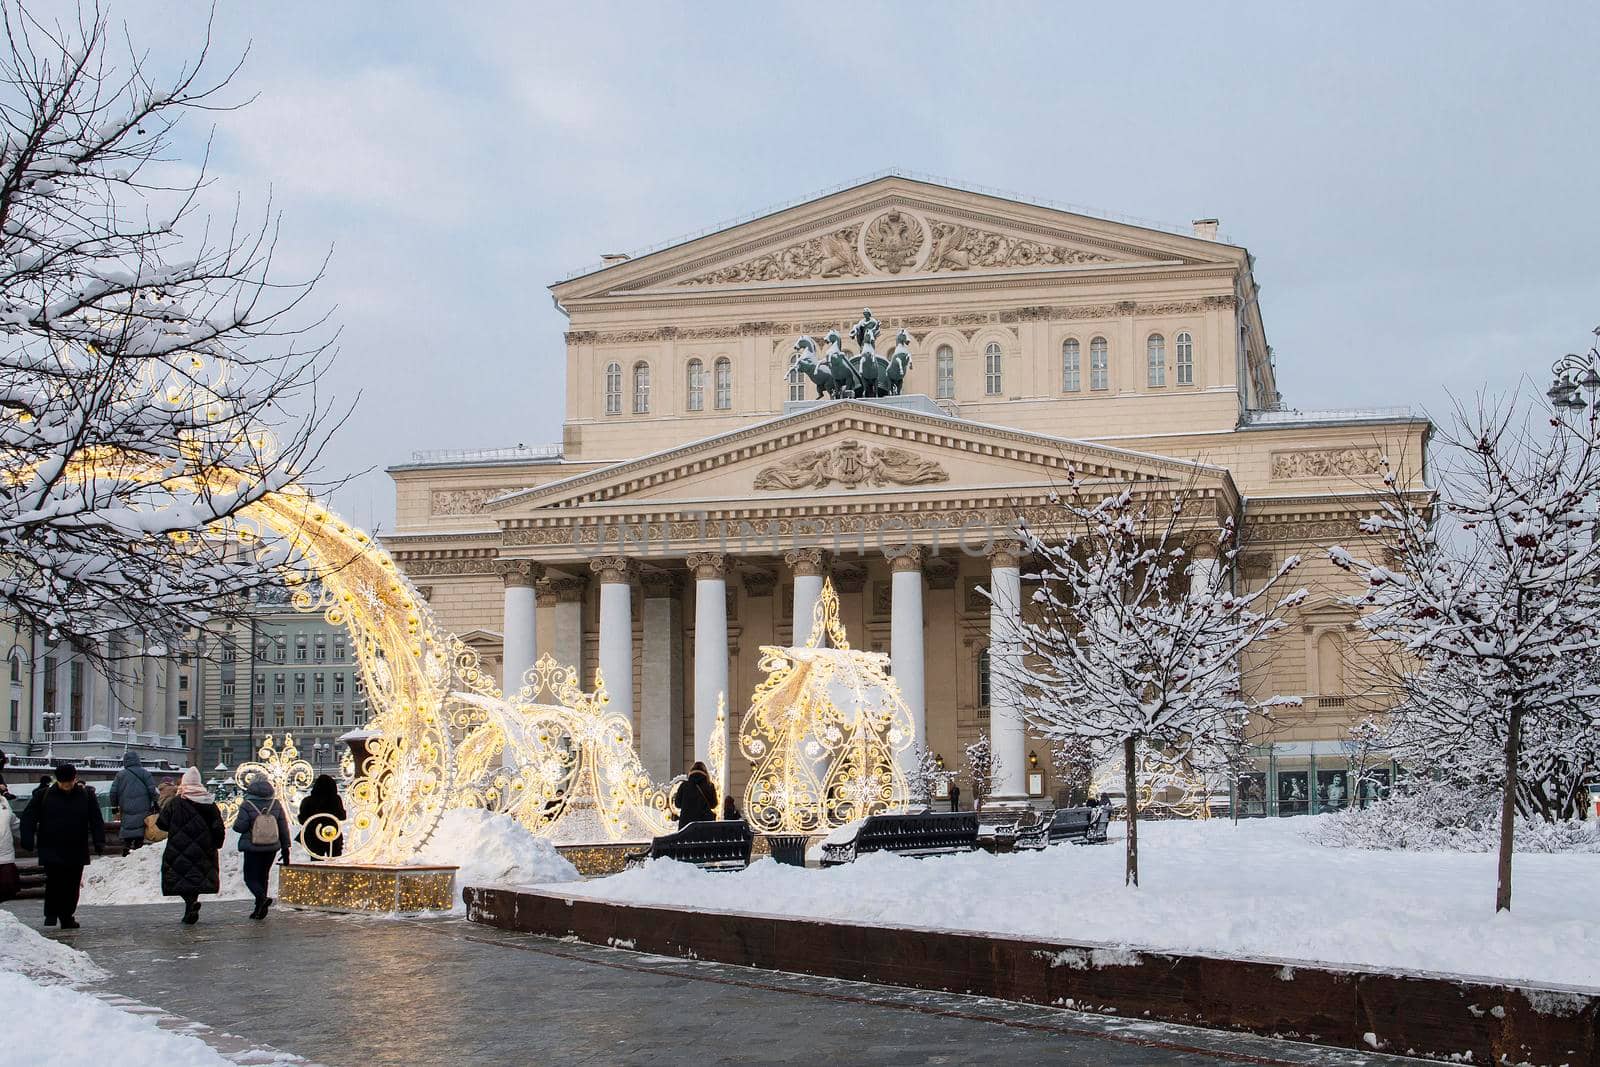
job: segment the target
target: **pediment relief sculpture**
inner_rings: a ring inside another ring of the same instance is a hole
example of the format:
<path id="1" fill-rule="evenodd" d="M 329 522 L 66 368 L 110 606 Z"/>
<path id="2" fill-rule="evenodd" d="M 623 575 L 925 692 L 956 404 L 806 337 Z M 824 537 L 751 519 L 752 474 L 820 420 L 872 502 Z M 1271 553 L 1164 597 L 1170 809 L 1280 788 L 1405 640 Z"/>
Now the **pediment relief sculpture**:
<path id="1" fill-rule="evenodd" d="M 1118 262 L 1117 257 L 1064 244 L 999 232 L 972 225 L 924 218 L 909 209 L 890 208 L 859 222 L 681 281 L 679 285 L 694 286 L 849 278 L 876 275 L 955 272 L 979 269 L 1088 265 Z"/>
<path id="2" fill-rule="evenodd" d="M 694 277 L 680 284 L 692 286 L 832 278 L 863 275 L 867 272 L 857 252 L 857 241 L 861 227 L 855 224 L 752 259 Z"/>
<path id="3" fill-rule="evenodd" d="M 854 439 L 848 439 L 833 447 L 805 451 L 761 470 L 753 481 L 755 490 L 795 490 L 826 487 L 836 484 L 848 489 L 871 486 L 935 484 L 948 481 L 949 473 L 935 461 L 923 459 L 910 451 L 890 446 L 867 446 Z"/>

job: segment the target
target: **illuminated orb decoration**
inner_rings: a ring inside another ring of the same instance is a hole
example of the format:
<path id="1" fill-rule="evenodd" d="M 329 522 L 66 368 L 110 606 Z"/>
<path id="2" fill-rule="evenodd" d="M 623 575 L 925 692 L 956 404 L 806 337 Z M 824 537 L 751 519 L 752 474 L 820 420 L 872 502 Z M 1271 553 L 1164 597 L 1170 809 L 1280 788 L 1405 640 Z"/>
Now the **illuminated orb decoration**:
<path id="1" fill-rule="evenodd" d="M 851 649 L 838 616 L 838 596 L 827 581 L 816 605 L 811 636 L 803 647 L 762 646 L 760 668 L 769 675 L 757 688 L 739 731 L 740 749 L 754 766 L 745 795 L 745 813 L 754 830 L 767 833 L 821 833 L 865 816 L 906 811 L 910 802 L 908 784 L 896 756 L 915 742 L 912 715 L 888 673 L 889 659 L 885 654 Z"/>
<path id="2" fill-rule="evenodd" d="M 1182 818 L 1209 818 L 1209 787 L 1203 775 L 1199 775 L 1179 761 L 1141 747 L 1136 772 L 1138 814 Z M 1097 769 L 1091 787 L 1091 795 L 1125 791 L 1124 762 L 1120 755 L 1109 760 Z"/>

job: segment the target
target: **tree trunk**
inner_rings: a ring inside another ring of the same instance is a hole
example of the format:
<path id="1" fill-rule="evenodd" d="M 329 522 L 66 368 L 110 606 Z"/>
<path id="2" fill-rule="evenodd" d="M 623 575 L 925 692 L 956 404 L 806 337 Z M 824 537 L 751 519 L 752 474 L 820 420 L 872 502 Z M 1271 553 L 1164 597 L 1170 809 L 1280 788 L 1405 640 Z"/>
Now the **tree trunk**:
<path id="1" fill-rule="evenodd" d="M 1511 910 L 1512 860 L 1518 784 L 1518 761 L 1520 753 L 1520 731 L 1522 720 L 1522 709 L 1515 705 L 1511 711 L 1505 742 L 1505 778 L 1503 788 L 1499 848 L 1496 911 Z"/>
<path id="2" fill-rule="evenodd" d="M 1124 739 L 1125 785 L 1125 806 L 1127 823 L 1125 884 L 1138 887 L 1137 816 L 1137 786 L 1136 737 L 1130 736 Z"/>

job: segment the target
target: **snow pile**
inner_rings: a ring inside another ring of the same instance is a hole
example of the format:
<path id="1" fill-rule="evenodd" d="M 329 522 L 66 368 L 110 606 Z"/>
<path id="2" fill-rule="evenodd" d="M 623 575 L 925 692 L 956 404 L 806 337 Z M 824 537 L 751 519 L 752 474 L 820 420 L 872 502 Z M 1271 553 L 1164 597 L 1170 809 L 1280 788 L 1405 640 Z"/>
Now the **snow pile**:
<path id="1" fill-rule="evenodd" d="M 17 972 L 48 983 L 80 983 L 100 981 L 108 977 L 105 971 L 91 961 L 87 955 L 69 946 L 44 937 L 26 925 L 10 912 L 0 910 L 0 972 Z"/>
<path id="2" fill-rule="evenodd" d="M 546 840 L 536 837 L 509 815 L 488 812 L 482 809 L 467 808 L 447 811 L 425 847 L 412 858 L 415 863 L 459 866 L 456 881 L 456 912 L 463 911 L 462 889 L 469 885 L 554 883 L 576 881 L 580 877 L 576 869 Z"/>
<path id="3" fill-rule="evenodd" d="M 1312 820 L 1306 830 L 1308 840 L 1323 846 L 1364 849 L 1475 852 L 1490 852 L 1498 850 L 1500 796 L 1495 790 L 1427 781 L 1362 809 L 1334 813 Z M 1514 831 L 1516 851 L 1529 853 L 1600 852 L 1600 827 L 1593 821 L 1575 820 L 1555 822 L 1519 818 Z"/>
<path id="4" fill-rule="evenodd" d="M 161 892 L 161 858 L 166 846 L 164 841 L 135 850 L 126 857 L 111 855 L 96 859 L 85 869 L 80 901 L 81 905 L 122 905 L 176 902 L 177 898 L 164 897 Z M 201 901 L 251 899 L 242 879 L 242 855 L 237 846 L 237 835 L 229 832 L 220 854 L 221 894 L 214 896 L 202 896 Z M 268 889 L 275 889 L 275 866 Z"/>
<path id="5" fill-rule="evenodd" d="M 1332 849 L 1307 841 L 1300 830 L 1314 818 L 1153 822 L 1140 825 L 1141 888 L 1123 885 L 1124 850 L 1117 839 L 1104 846 L 1057 845 L 1045 851 L 995 856 L 981 852 L 922 860 L 870 853 L 853 864 L 819 871 L 759 861 L 741 873 L 707 873 L 687 864 L 656 860 L 630 872 L 560 888 L 563 894 L 624 902 L 848 921 L 867 925 L 935 928 L 1213 954 L 1261 956 L 1411 970 L 1428 970 L 1600 987 L 1600 927 L 1593 922 L 1593 885 L 1600 884 L 1600 854 L 1519 854 L 1513 911 L 1495 915 L 1496 862 L 1494 854 Z"/>
<path id="6" fill-rule="evenodd" d="M 234 1067 L 233 1063 L 194 1036 L 163 1030 L 148 1020 L 113 1007 L 90 994 L 62 987 L 42 985 L 18 974 L 0 971 L 0 1002 L 6 1006 L 5 1049 L 8 1063 L 26 1064 L 30 1067 L 81 1067 L 86 1062 L 104 1058 L 122 1064 L 158 1064 L 162 1067 Z"/>

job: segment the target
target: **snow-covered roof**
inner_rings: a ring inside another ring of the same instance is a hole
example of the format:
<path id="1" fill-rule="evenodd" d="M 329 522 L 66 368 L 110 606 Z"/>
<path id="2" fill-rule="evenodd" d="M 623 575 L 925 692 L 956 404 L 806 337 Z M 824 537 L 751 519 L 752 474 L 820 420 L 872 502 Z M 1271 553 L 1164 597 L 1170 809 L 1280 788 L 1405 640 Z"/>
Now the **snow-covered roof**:
<path id="1" fill-rule="evenodd" d="M 563 446 L 557 442 L 532 446 L 523 444 L 495 448 L 414 450 L 410 462 L 391 466 L 390 470 L 430 467 L 505 465 L 560 462 L 564 459 Z"/>
<path id="2" fill-rule="evenodd" d="M 1256 427 L 1318 425 L 1337 423 L 1359 423 L 1425 420 L 1427 416 L 1418 414 L 1406 406 L 1390 407 L 1350 408 L 1313 410 L 1289 409 L 1246 411 L 1241 419 L 1240 428 L 1245 429 Z"/>

